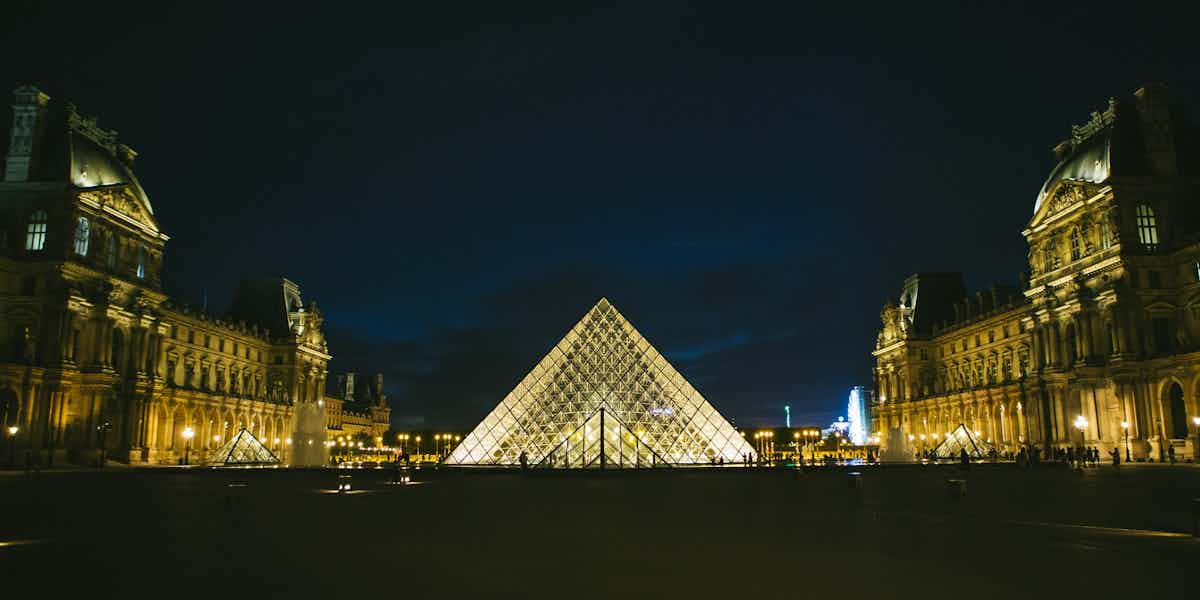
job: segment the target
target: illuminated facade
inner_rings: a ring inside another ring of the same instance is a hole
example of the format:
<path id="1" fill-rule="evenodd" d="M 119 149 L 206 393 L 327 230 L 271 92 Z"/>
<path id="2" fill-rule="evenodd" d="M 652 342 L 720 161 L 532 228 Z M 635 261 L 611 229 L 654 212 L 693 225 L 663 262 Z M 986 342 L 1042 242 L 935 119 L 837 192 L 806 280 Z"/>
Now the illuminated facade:
<path id="1" fill-rule="evenodd" d="M 542 468 L 643 468 L 684 464 L 737 463 L 757 454 L 744 438 L 693 388 L 605 298 L 600 300 L 469 435 L 453 450 L 445 462 L 452 465 L 519 465 L 523 454 L 528 466 Z"/>
<path id="2" fill-rule="evenodd" d="M 888 301 L 881 314 L 883 324 L 874 351 L 877 401 L 873 406 L 877 431 L 896 455 L 898 442 L 910 444 L 903 452 L 921 453 L 963 423 L 1002 453 L 1015 453 L 1023 444 L 1042 449 L 1082 444 L 1126 451 L 1134 459 L 1164 460 L 1172 451 L 1180 460 L 1196 457 L 1200 406 L 1200 158 L 1200 132 L 1188 123 L 1164 86 L 1148 84 L 1126 101 L 1112 101 L 1054 149 L 1058 163 L 1036 196 L 1033 215 L 1023 233 L 1028 245 L 1028 280 L 1020 287 L 998 287 L 967 297 L 959 274 L 921 273 L 907 279 L 898 301 Z"/>
<path id="3" fill-rule="evenodd" d="M 847 411 L 849 425 L 847 429 L 847 435 L 853 445 L 863 445 L 867 443 L 869 438 L 870 426 L 869 412 L 870 392 L 861 386 L 855 386 L 850 390 Z"/>
<path id="4" fill-rule="evenodd" d="M 41 464 L 72 462 L 90 464 L 100 456 L 129 463 L 176 463 L 188 452 L 195 463 L 201 463 L 244 427 L 293 464 L 323 464 L 326 452 L 325 379 L 329 354 L 322 331 L 322 315 L 314 303 L 304 304 L 298 285 L 281 277 L 243 283 L 227 313 L 218 316 L 171 300 L 161 289 L 162 261 L 168 236 L 161 231 L 148 196 L 132 172 L 135 152 L 71 105 L 55 102 L 31 85 L 16 89 L 8 152 L 0 194 L 4 226 L 0 230 L 0 421 L 18 431 L 13 441 L 20 454 Z"/>

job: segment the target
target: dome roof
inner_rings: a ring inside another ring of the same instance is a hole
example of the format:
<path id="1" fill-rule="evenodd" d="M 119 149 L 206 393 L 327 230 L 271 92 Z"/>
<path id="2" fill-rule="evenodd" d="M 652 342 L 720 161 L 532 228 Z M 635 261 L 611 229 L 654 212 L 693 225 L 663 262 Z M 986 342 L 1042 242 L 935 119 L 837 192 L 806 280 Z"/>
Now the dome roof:
<path id="1" fill-rule="evenodd" d="M 1035 202 L 1034 213 L 1038 211 L 1047 196 L 1058 181 L 1065 180 L 1099 183 L 1108 178 L 1111 168 L 1112 129 L 1110 127 L 1077 144 L 1070 153 L 1058 163 L 1040 189 Z"/>

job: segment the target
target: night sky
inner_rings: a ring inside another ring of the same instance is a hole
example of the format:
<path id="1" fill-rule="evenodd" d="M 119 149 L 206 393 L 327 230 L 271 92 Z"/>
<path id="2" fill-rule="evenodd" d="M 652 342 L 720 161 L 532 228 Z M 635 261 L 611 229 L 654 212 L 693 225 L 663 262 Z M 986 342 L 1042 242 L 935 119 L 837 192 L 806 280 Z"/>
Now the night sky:
<path id="1" fill-rule="evenodd" d="M 782 424 L 782 405 L 791 404 L 794 423 L 826 423 L 844 411 L 849 386 L 868 384 L 880 307 L 914 271 L 964 271 L 969 288 L 1015 282 L 1026 261 L 1021 230 L 1031 216 L 1035 194 L 1052 165 L 1050 148 L 1111 96 L 1127 96 L 1144 81 L 1165 81 L 1192 100 L 1200 87 L 1195 19 L 1175 13 L 1182 5 L 1072 3 L 1057 10 L 1044 3 L 915 9 L 920 3 L 681 4 L 651 1 L 580 9 L 565 3 L 518 7 L 505 3 L 394 3 L 384 8 L 341 3 L 148 4 L 142 8 L 33 2 L 8 4 L 0 35 L 3 86 L 32 82 L 57 99 L 71 100 L 139 152 L 137 171 L 167 234 L 166 289 L 181 300 L 223 309 L 241 277 L 278 274 L 294 279 L 325 313 L 334 372 L 383 370 L 398 427 L 473 427 L 600 296 L 606 296 L 726 415 L 741 425 Z"/>

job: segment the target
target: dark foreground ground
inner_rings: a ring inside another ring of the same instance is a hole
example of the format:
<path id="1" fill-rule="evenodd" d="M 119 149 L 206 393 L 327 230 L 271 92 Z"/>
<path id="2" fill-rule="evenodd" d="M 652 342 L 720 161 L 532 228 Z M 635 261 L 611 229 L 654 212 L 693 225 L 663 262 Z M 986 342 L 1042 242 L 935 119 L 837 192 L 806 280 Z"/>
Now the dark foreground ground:
<path id="1" fill-rule="evenodd" d="M 0 475 L 0 542 L 0 567 L 6 597 L 171 598 L 675 598 L 752 597 L 797 598 L 837 592 L 852 598 L 1122 597 L 1153 597 L 1162 591 L 1195 596 L 1200 586 L 1200 543 L 1192 538 L 1191 498 L 1200 498 L 1200 468 L 1125 467 L 1118 478 L 1108 467 L 1076 473 L 1058 467 L 1023 473 L 1010 466 L 979 466 L 969 472 L 967 497 L 955 501 L 945 491 L 945 478 L 958 476 L 955 467 L 862 468 L 860 493 L 853 490 L 848 469 L 803 474 L 737 470 L 578 474 L 420 472 L 418 485 L 386 486 L 387 471 L 355 471 L 355 493 L 337 496 L 333 472 L 248 471 L 244 472 L 120 471 L 42 474 L 37 480 Z"/>

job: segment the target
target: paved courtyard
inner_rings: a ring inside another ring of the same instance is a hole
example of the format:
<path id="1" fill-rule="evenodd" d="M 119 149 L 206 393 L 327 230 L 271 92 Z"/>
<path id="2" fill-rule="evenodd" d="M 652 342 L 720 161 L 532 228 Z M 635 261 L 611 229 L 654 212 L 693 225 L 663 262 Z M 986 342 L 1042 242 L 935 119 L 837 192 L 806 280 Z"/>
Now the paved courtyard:
<path id="1" fill-rule="evenodd" d="M 1089 597 L 1147 596 L 1157 592 L 1194 593 L 1200 583 L 1190 569 L 1200 561 L 1200 543 L 1192 538 L 1191 498 L 1200 498 L 1200 468 L 1150 465 L 1073 471 L 1056 467 L 1024 472 L 1008 465 L 984 465 L 968 472 L 966 497 L 947 494 L 945 479 L 961 477 L 956 467 L 899 467 L 826 470 L 801 474 L 737 469 L 610 473 L 420 472 L 413 486 L 387 486 L 388 471 L 355 471 L 352 493 L 338 496 L 334 472 L 129 470 L 0 476 L 0 558 L 7 590 L 26 590 L 46 599 L 77 591 L 92 597 L 308 597 L 519 598 L 542 597 L 802 597 L 842 591 L 853 597 L 1039 597 L 1062 594 Z"/>

